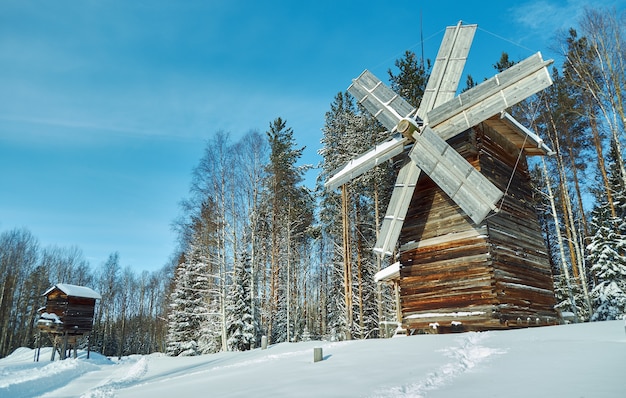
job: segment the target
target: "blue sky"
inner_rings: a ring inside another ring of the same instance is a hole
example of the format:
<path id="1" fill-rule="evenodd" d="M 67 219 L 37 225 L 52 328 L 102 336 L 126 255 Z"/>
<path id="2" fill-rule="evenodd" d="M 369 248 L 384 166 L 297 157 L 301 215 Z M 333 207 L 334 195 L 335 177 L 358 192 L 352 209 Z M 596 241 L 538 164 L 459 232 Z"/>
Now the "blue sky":
<path id="1" fill-rule="evenodd" d="M 266 131 L 271 121 L 279 116 L 286 120 L 299 144 L 307 146 L 302 162 L 316 164 L 324 115 L 337 92 L 342 91 L 366 68 L 385 80 L 387 69 L 408 49 L 420 54 L 420 14 L 422 20 L 425 58 L 434 59 L 445 27 L 461 21 L 479 24 L 465 72 L 480 80 L 493 74 L 492 66 L 504 50 L 516 61 L 541 50 L 545 59 L 558 57 L 550 49 L 555 32 L 574 25 L 585 6 L 599 4 L 592 0 L 552 1 L 436 1 L 182 1 L 23 1 L 3 0 L 0 9 L 0 232 L 25 226 L 45 245 L 78 246 L 94 268 L 102 264 L 111 252 L 119 251 L 122 266 L 131 265 L 136 271 L 157 269 L 164 265 L 175 248 L 175 236 L 169 225 L 179 213 L 178 201 L 187 196 L 192 170 L 199 160 L 205 143 L 218 129 L 229 132 L 234 140 L 251 130 Z M 626 0 L 610 0 L 604 3 L 623 10 Z"/>

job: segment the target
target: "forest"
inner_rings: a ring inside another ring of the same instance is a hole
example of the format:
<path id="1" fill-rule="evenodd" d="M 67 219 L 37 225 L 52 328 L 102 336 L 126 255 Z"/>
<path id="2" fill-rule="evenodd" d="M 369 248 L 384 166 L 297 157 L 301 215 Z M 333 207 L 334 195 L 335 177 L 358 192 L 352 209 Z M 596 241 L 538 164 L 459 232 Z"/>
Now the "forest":
<path id="1" fill-rule="evenodd" d="M 387 132 L 346 92 L 339 92 L 331 102 L 322 128 L 320 173 L 314 188 L 303 185 L 307 166 L 299 165 L 304 150 L 286 120 L 275 118 L 264 133 L 252 130 L 234 140 L 229 132 L 217 131 L 206 142 L 204 152 L 193 171 L 189 193 L 181 202 L 180 216 L 171 223 L 178 235 L 178 249 L 159 271 L 136 273 L 114 250 L 104 264 L 89 265 L 79 247 L 43 247 L 27 228 L 0 231 L 0 358 L 21 346 L 35 346 L 37 310 L 43 305 L 42 293 L 57 282 L 91 287 L 103 296 L 97 305 L 90 348 L 109 356 L 163 352 L 173 356 L 247 350 L 259 346 L 263 335 L 272 343 L 318 339 L 335 340 L 386 337 L 386 326 L 396 322 L 393 292 L 386 286 L 374 283 L 373 275 L 390 263 L 371 252 L 394 183 L 397 164 L 386 162 L 350 183 L 341 191 L 328 192 L 323 185 L 333 170 L 385 139 Z M 550 257 L 559 310 L 571 312 L 578 322 L 619 319 L 626 314 L 626 168 L 624 160 L 626 113 L 624 108 L 626 84 L 626 13 L 614 10 L 588 9 L 575 27 L 559 33 L 553 45 L 561 58 L 551 68 L 554 85 L 509 110 L 521 122 L 539 135 L 555 153 L 551 156 L 538 158 L 529 163 L 535 193 L 534 200 Z M 387 70 L 390 86 L 412 104 L 420 103 L 432 62 L 408 51 Z M 505 52 L 493 65 L 495 74 L 514 64 Z M 467 75 L 466 90 L 483 79 Z"/>

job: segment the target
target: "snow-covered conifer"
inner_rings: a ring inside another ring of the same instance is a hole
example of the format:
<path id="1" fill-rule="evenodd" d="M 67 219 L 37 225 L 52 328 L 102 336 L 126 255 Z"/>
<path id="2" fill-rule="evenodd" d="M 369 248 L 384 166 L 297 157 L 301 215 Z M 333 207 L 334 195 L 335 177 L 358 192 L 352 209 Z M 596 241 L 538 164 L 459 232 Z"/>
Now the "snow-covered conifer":
<path id="1" fill-rule="evenodd" d="M 621 318 L 626 312 L 626 190 L 618 163 L 619 153 L 613 144 L 609 156 L 609 180 L 612 189 L 615 217 L 613 217 L 607 200 L 599 196 L 598 204 L 592 213 L 592 228 L 596 231 L 587 247 L 588 253 L 587 261 L 591 264 L 591 271 L 595 276 L 598 282 L 591 292 L 594 310 L 591 320 L 611 320 Z"/>
<path id="2" fill-rule="evenodd" d="M 207 323 L 209 312 L 207 296 L 209 286 L 208 269 L 206 259 L 202 257 L 194 244 L 191 244 L 188 256 L 184 256 L 176 271 L 173 290 L 171 296 L 170 312 L 168 318 L 168 329 L 166 354 L 173 356 L 192 356 L 202 353 L 199 343 L 202 337 L 203 326 Z"/>
<path id="3" fill-rule="evenodd" d="M 255 338 L 253 321 L 251 310 L 251 301 L 250 286 L 251 270 L 250 257 L 245 251 L 238 259 L 238 264 L 235 264 L 233 280 L 227 302 L 227 309 L 228 349 L 232 351 L 242 351 L 249 350 Z"/>

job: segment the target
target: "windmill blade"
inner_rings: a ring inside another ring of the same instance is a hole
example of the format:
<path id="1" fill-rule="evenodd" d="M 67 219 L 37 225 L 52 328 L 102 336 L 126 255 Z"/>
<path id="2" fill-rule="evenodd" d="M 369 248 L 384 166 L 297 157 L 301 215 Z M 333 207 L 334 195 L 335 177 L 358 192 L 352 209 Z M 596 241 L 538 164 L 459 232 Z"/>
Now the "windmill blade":
<path id="1" fill-rule="evenodd" d="M 326 189 L 333 190 L 353 179 L 361 175 L 372 168 L 402 153 L 408 140 L 400 134 L 394 134 L 391 138 L 378 145 L 371 150 L 348 162 L 343 166 L 334 172 L 332 176 L 325 184 Z"/>
<path id="2" fill-rule="evenodd" d="M 417 114 L 420 118 L 425 118 L 430 110 L 442 103 L 454 98 L 476 29 L 478 25 L 461 25 L 460 21 L 457 26 L 448 27 L 441 44 L 422 99 Z M 380 231 L 374 250 L 377 254 L 390 255 L 394 248 L 399 237 L 414 190 L 420 174 L 420 170 L 414 162 L 408 162 L 400 170 Z M 394 118 L 394 124 L 400 121 Z"/>
<path id="3" fill-rule="evenodd" d="M 416 109 L 385 85 L 375 76 L 366 69 L 348 88 L 348 92 L 356 98 L 358 102 L 364 106 L 386 129 L 393 132 L 396 125 L 400 120 L 412 114 Z"/>
<path id="4" fill-rule="evenodd" d="M 496 210 L 495 204 L 504 196 L 502 192 L 435 132 L 427 126 L 421 133 L 414 133 L 415 143 L 409 154 L 410 157 L 420 169 L 424 172 L 477 224 L 481 222 L 491 210 Z"/>
<path id="5" fill-rule="evenodd" d="M 419 117 L 426 121 L 427 112 L 436 107 L 450 100 L 455 97 L 458 86 L 476 29 L 478 25 L 462 25 L 460 21 L 458 25 L 447 27 L 425 90 L 417 113 Z"/>
<path id="6" fill-rule="evenodd" d="M 408 210 L 411 199 L 421 171 L 412 161 L 408 161 L 399 171 L 385 217 L 382 223 L 378 239 L 373 251 L 381 255 L 391 255 L 398 239 Z"/>
<path id="7" fill-rule="evenodd" d="M 488 80 L 430 111 L 427 116 L 430 127 L 436 131 L 442 139 L 446 140 L 468 129 L 518 103 L 532 95 L 550 86 L 552 82 L 547 66 L 551 64 L 553 60 L 543 61 L 541 54 L 537 53 Z"/>

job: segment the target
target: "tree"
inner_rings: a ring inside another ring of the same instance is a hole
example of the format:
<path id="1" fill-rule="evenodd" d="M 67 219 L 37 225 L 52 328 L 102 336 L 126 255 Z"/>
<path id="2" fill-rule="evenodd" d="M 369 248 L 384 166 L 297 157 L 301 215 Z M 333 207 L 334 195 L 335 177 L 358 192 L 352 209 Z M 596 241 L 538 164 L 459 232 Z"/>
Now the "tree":
<path id="1" fill-rule="evenodd" d="M 252 310 L 252 300 L 250 287 L 251 277 L 251 262 L 249 254 L 245 251 L 238 257 L 238 261 L 235 265 L 233 278 L 227 303 L 228 323 L 228 348 L 232 351 L 244 351 L 250 349 L 255 339 Z"/>
<path id="2" fill-rule="evenodd" d="M 404 53 L 404 57 L 396 60 L 395 65 L 398 71 L 395 75 L 390 68 L 388 72 L 391 89 L 401 96 L 414 106 L 418 106 L 422 98 L 429 77 L 431 66 L 431 61 L 426 59 L 426 66 L 423 59 L 418 60 L 414 52 L 408 50 Z"/>
<path id="3" fill-rule="evenodd" d="M 382 288 L 374 283 L 373 275 L 382 268 L 381 259 L 374 256 L 370 249 L 374 246 L 385 206 L 390 195 L 395 177 L 391 161 L 376 167 L 341 187 L 341 195 L 318 188 L 321 201 L 322 237 L 326 251 L 322 261 L 332 266 L 332 272 L 324 277 L 333 282 L 324 284 L 329 287 L 328 321 L 329 327 L 345 338 L 375 336 L 379 321 L 385 317 Z M 323 157 L 321 180 L 329 178 L 332 172 L 346 162 L 369 150 L 388 137 L 388 133 L 365 111 L 357 108 L 352 97 L 347 93 L 338 93 L 326 117 L 322 142 L 324 146 L 320 153 Z M 343 291 L 342 298 L 331 292 Z M 400 74 L 397 79 L 404 80 Z"/>
<path id="4" fill-rule="evenodd" d="M 597 277 L 599 282 L 593 289 L 591 293 L 595 310 L 591 317 L 592 321 L 620 319 L 626 312 L 626 236 L 616 231 L 614 224 L 619 221 L 609 217 L 600 222 L 601 217 L 598 213 L 598 220 L 594 215 L 594 224 L 599 221 L 596 232 L 587 248 L 589 252 L 588 261 L 592 264 L 591 270 Z"/>
<path id="5" fill-rule="evenodd" d="M 99 270 L 98 283 L 99 291 L 102 297 L 100 304 L 100 310 L 96 312 L 94 332 L 95 347 L 99 348 L 104 355 L 114 355 L 118 353 L 118 346 L 119 342 L 116 337 L 114 330 L 115 320 L 118 316 L 117 297 L 119 293 L 121 267 L 119 261 L 119 253 L 115 252 L 110 254 L 106 262 L 102 264 Z"/>
<path id="6" fill-rule="evenodd" d="M 252 342 L 252 348 L 258 344 L 260 337 L 260 309 L 261 287 L 259 281 L 259 271 L 258 266 L 261 250 L 262 235 L 259 237 L 261 217 L 260 211 L 263 182 L 265 178 L 265 169 L 268 159 L 268 143 L 264 136 L 257 131 L 250 131 L 235 145 L 236 163 L 241 170 L 236 174 L 239 187 L 244 191 L 238 196 L 241 200 L 240 214 L 243 222 L 240 223 L 242 229 L 240 234 L 242 241 L 240 251 L 249 253 L 250 269 L 250 309 L 254 330 L 254 338 Z"/>
<path id="7" fill-rule="evenodd" d="M 293 135 L 293 130 L 287 127 L 286 122 L 279 117 L 271 123 L 267 135 L 270 151 L 269 162 L 266 168 L 266 177 L 262 199 L 265 218 L 260 229 L 268 234 L 266 245 L 269 249 L 269 303 L 266 309 L 266 319 L 268 335 L 273 342 L 286 341 L 288 329 L 287 318 L 289 301 L 287 297 L 288 279 L 285 271 L 291 266 L 291 253 L 287 252 L 291 245 L 297 243 L 289 238 L 287 233 L 292 233 L 291 228 L 292 223 L 297 222 L 301 231 L 305 230 L 312 223 L 313 209 L 299 208 L 292 209 L 290 205 L 312 203 L 302 197 L 308 193 L 297 186 L 302 182 L 305 169 L 296 165 L 305 147 L 297 148 Z M 294 237 L 300 235 L 296 233 Z"/>
<path id="8" fill-rule="evenodd" d="M 35 319 L 34 314 L 36 310 L 36 305 L 41 293 L 33 291 L 33 284 L 37 286 L 37 282 L 33 280 L 29 281 L 30 277 L 34 276 L 33 271 L 44 271 L 35 268 L 38 255 L 38 241 L 27 229 L 14 229 L 0 234 L 0 357 L 7 355 L 14 349 L 25 344 L 32 344 L 32 334 L 27 333 Z"/>
<path id="9" fill-rule="evenodd" d="M 166 354 L 173 356 L 193 356 L 208 351 L 207 343 L 213 340 L 206 337 L 206 323 L 211 313 L 207 299 L 209 287 L 209 267 L 200 251 L 193 243 L 187 256 L 184 256 L 175 273 L 174 288 L 171 294 L 170 312 L 168 318 L 168 329 Z M 201 346 L 203 341 L 205 346 Z"/>
<path id="10" fill-rule="evenodd" d="M 591 266 L 591 271 L 596 277 L 598 282 L 591 293 L 595 310 L 590 320 L 607 320 L 618 319 L 626 313 L 626 185 L 622 176 L 622 171 L 618 163 L 621 162 L 618 147 L 613 144 L 609 153 L 609 169 L 608 178 L 614 194 L 615 214 L 611 211 L 608 201 L 603 195 L 598 195 L 598 203 L 592 214 L 592 226 L 595 232 L 587 249 L 589 254 L 587 259 Z"/>

